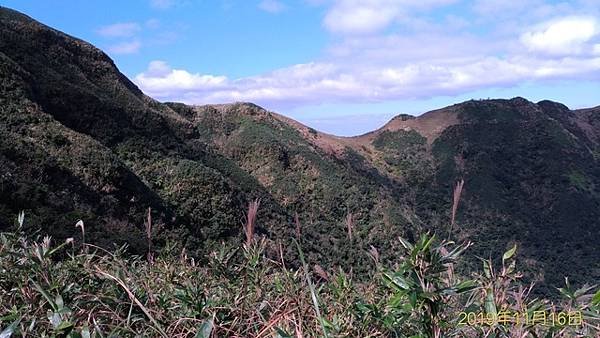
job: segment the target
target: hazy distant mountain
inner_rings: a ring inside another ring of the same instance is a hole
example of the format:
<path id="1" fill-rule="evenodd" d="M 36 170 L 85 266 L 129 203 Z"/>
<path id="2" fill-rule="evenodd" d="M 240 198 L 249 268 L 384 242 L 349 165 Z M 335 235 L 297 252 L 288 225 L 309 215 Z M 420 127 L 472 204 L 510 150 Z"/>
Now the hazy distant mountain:
<path id="1" fill-rule="evenodd" d="M 600 270 L 600 108 L 572 111 L 557 102 L 543 101 L 536 104 L 524 99 L 469 101 L 414 117 L 400 114 L 379 130 L 356 137 L 338 137 L 322 133 L 250 103 L 198 106 L 158 102 L 146 96 L 120 72 L 106 54 L 87 43 L 50 28 L 10 9 L 0 8 L 0 226 L 7 229 L 20 209 L 27 210 L 27 226 L 60 237 L 76 236 L 75 221 L 83 218 L 90 234 L 89 240 L 105 245 L 128 242 L 134 252 L 143 252 L 143 221 L 150 206 L 155 224 L 161 224 L 160 241 L 174 241 L 201 255 L 222 240 L 237 241 L 241 239 L 241 220 L 248 201 L 260 197 L 259 230 L 269 238 L 274 249 L 281 240 L 290 258 L 296 256 L 289 240 L 298 234 L 293 216 L 298 215 L 302 244 L 311 259 L 326 267 L 341 265 L 359 272 L 369 266 L 366 251 L 373 244 L 385 260 L 397 258 L 398 235 L 409 236 L 429 230 L 454 239 L 475 241 L 474 254 L 497 257 L 512 241 L 520 244 L 522 261 L 529 267 L 530 276 L 548 285 L 559 285 L 566 274 L 575 284 L 599 279 Z M 455 228 L 449 229 L 452 190 L 459 179 L 466 181 Z M 351 239 L 345 221 L 350 213 L 354 221 Z"/>

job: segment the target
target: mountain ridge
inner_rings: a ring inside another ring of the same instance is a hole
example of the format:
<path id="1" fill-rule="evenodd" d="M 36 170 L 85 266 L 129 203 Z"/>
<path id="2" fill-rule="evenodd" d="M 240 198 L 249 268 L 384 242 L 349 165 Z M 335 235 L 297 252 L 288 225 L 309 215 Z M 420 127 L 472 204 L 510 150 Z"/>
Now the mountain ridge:
<path id="1" fill-rule="evenodd" d="M 396 262 L 400 236 L 411 238 L 427 231 L 455 240 L 474 240 L 474 255 L 497 257 L 513 244 L 518 242 L 529 280 L 540 283 L 540 293 L 553 293 L 566 274 L 574 284 L 600 279 L 600 258 L 593 245 L 600 240 L 600 107 L 574 110 L 550 100 L 534 103 L 521 98 L 463 102 L 414 117 L 399 115 L 375 131 L 351 138 L 324 134 L 289 118 L 250 103 L 190 106 L 179 103 L 161 103 L 147 96 L 128 80 L 105 53 L 82 41 L 63 34 L 14 11 L 0 7 L 0 193 L 0 229 L 10 228 L 19 210 L 28 212 L 27 231 L 40 231 L 59 238 L 78 237 L 73 225 L 81 218 L 86 224 L 88 241 L 107 247 L 127 243 L 132 253 L 145 252 L 144 224 L 149 208 L 155 227 L 157 248 L 169 244 L 187 250 L 200 259 L 226 243 L 237 243 L 243 238 L 241 223 L 249 201 L 260 200 L 257 232 L 268 240 L 268 254 L 279 260 L 280 249 L 292 264 L 299 264 L 291 238 L 298 239 L 309 260 L 331 270 L 341 266 L 360 274 L 370 269 L 369 248 L 376 247 L 383 261 Z M 454 228 L 449 227 L 452 192 L 457 181 L 465 179 L 465 185 Z M 480 263 L 472 260 L 466 270 Z"/>

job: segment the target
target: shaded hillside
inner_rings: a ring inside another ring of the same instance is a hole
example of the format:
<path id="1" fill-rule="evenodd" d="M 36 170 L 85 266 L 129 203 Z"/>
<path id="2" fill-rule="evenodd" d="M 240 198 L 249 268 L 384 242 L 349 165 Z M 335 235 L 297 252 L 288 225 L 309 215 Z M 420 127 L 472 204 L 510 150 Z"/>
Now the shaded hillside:
<path id="1" fill-rule="evenodd" d="M 148 98 L 119 72 L 110 58 L 93 46 L 42 25 L 23 15 L 3 8 L 0 17 L 0 52 L 3 60 L 2 111 L 2 154 L 3 168 L 0 200 L 2 224 L 7 227 L 19 210 L 24 209 L 31 217 L 30 224 L 58 237 L 74 236 L 74 225 L 79 218 L 84 220 L 89 233 L 88 240 L 104 244 L 128 242 L 137 253 L 143 250 L 144 235 L 142 231 L 147 208 L 152 207 L 154 223 L 162 227 L 158 238 L 173 240 L 193 252 L 200 252 L 222 240 L 239 240 L 243 215 L 249 200 L 261 198 L 258 232 L 274 240 L 288 241 L 297 233 L 293 220 L 297 212 L 304 245 L 312 258 L 326 266 L 364 266 L 369 258 L 365 251 L 371 244 L 385 249 L 390 245 L 389 236 L 401 234 L 409 224 L 402 215 L 409 212 L 396 207 L 397 187 L 349 149 L 344 155 L 352 165 L 314 147 L 286 123 L 272 119 L 268 123 L 256 117 L 267 112 L 251 104 L 220 107 L 231 119 L 226 126 L 217 124 L 218 109 L 206 107 L 209 111 L 175 104 L 165 105 Z M 355 236 L 349 239 L 344 219 L 352 213 Z M 383 256 L 391 257 L 395 251 L 390 247 Z M 229 137 L 232 131 L 239 137 Z"/>
<path id="2" fill-rule="evenodd" d="M 598 153 L 600 148 L 600 109 L 595 108 L 572 111 L 562 104 L 550 101 L 542 101 L 536 104 L 521 98 L 508 100 L 492 100 L 470 101 L 426 113 L 420 116 L 399 115 L 378 130 L 356 137 L 338 137 L 321 133 L 284 118 L 274 117 L 291 125 L 313 146 L 353 166 L 343 155 L 351 149 L 397 188 L 402 193 L 394 196 L 397 208 L 408 208 L 411 212 L 410 219 L 426 229 L 460 240 L 474 240 L 474 254 L 484 257 L 496 257 L 514 241 L 521 246 L 529 279 L 542 285 L 538 292 L 553 293 L 566 275 L 577 283 L 591 282 L 600 278 L 600 268 L 597 244 L 600 240 L 600 166 Z M 452 190 L 460 178 L 466 181 L 455 229 L 449 228 Z M 477 266 L 480 261 L 474 260 L 470 263 Z"/>
<path id="3" fill-rule="evenodd" d="M 411 236 L 420 223 L 406 207 L 405 198 L 408 187 L 381 173 L 356 151 L 340 144 L 333 153 L 330 148 L 323 149 L 321 144 L 315 145 L 315 139 L 320 137 L 320 133 L 255 105 L 246 103 L 191 107 L 180 104 L 169 103 L 168 105 L 194 124 L 199 135 L 199 139 L 235 163 L 258 180 L 263 187 L 291 214 L 298 215 L 299 227 L 290 223 L 295 237 L 299 231 L 303 243 L 312 258 L 325 266 L 332 267 L 336 265 L 354 266 L 357 271 L 368 263 L 369 258 L 366 252 L 372 244 L 381 250 L 383 259 L 394 258 L 398 243 L 389 240 L 403 234 Z M 351 217 L 352 236 L 348 234 L 347 217 Z"/>
<path id="4" fill-rule="evenodd" d="M 32 223 L 55 235 L 72 237 L 74 221 L 84 219 L 93 239 L 106 243 L 125 240 L 131 244 L 144 238 L 138 230 L 142 228 L 146 207 L 152 207 L 156 224 L 191 242 L 191 247 L 199 247 L 204 238 L 215 240 L 238 235 L 242 213 L 248 199 L 255 195 L 263 197 L 263 207 L 285 220 L 285 214 L 252 177 L 224 158 L 213 153 L 202 144 L 194 141 L 195 131 L 191 124 L 167 107 L 143 95 L 135 85 L 119 72 L 110 58 L 93 46 L 42 25 L 19 13 L 3 8 L 0 12 L 0 35 L 1 79 L 2 151 L 1 218 L 3 226 L 10 224 L 17 210 L 24 209 L 32 216 Z"/>
<path id="5" fill-rule="evenodd" d="M 394 233 L 428 230 L 459 240 L 474 240 L 474 253 L 482 257 L 498 257 L 513 241 L 521 245 L 528 279 L 540 283 L 539 292 L 553 293 L 567 275 L 576 283 L 590 282 L 600 277 L 596 244 L 600 238 L 600 209 L 598 151 L 598 109 L 571 111 L 562 104 L 549 101 L 533 103 L 521 98 L 508 100 L 470 101 L 417 116 L 400 115 L 378 130 L 358 137 L 346 138 L 323 134 L 282 116 L 249 104 L 191 107 L 176 105 L 196 125 L 203 141 L 213 145 L 224 156 L 234 161 L 257 179 L 278 201 L 308 217 L 310 224 L 314 224 L 315 211 L 320 222 L 316 229 L 327 235 L 314 243 L 332 245 L 336 254 L 341 242 L 333 239 L 344 235 L 342 228 L 334 221 L 353 211 L 361 232 L 361 245 L 353 248 L 363 250 L 371 244 L 385 251 L 393 248 Z M 455 229 L 449 229 L 452 190 L 459 179 L 466 181 Z M 381 233 L 388 235 L 388 240 L 380 240 Z M 471 260 L 472 265 L 479 265 L 479 260 Z M 313 247 L 320 252 L 328 249 Z"/>
<path id="6" fill-rule="evenodd" d="M 475 234 L 477 239 L 486 240 L 486 248 L 494 248 L 509 238 L 520 243 L 525 256 L 531 259 L 532 270 L 541 271 L 539 279 L 550 285 L 559 285 L 565 275 L 570 275 L 572 282 L 594 281 L 600 278 L 597 244 L 600 240 L 600 168 L 597 156 L 598 147 L 573 120 L 578 118 L 577 112 L 571 112 L 563 105 L 547 101 L 536 104 L 518 98 L 508 101 L 473 102 L 465 104 L 460 117 L 463 123 L 450 127 L 434 142 L 433 152 L 439 162 L 436 178 L 440 185 L 450 177 L 460 176 L 465 178 L 467 210 L 463 217 L 464 235 Z"/>
<path id="7" fill-rule="evenodd" d="M 571 111 L 564 105 L 549 101 L 543 101 L 535 104 L 521 98 L 509 100 L 470 101 L 414 118 L 402 116 L 375 133 L 360 137 L 378 151 L 374 161 L 383 160 L 380 167 L 391 174 L 410 178 L 416 172 L 424 180 L 411 186 L 416 190 L 415 212 L 437 230 L 449 231 L 447 215 L 436 222 L 435 212 L 448 210 L 454 182 L 464 177 L 465 185 L 457 226 L 453 230 L 453 238 L 476 241 L 475 252 L 484 257 L 497 256 L 508 242 L 516 242 L 521 246 L 531 278 L 546 285 L 559 285 L 565 275 L 578 284 L 600 278 L 597 244 L 600 240 L 600 173 L 598 133 L 598 109 Z M 427 121 L 440 114 L 446 115 L 443 120 L 451 121 L 442 132 L 428 128 Z M 552 286 L 545 292 L 554 292 Z"/>

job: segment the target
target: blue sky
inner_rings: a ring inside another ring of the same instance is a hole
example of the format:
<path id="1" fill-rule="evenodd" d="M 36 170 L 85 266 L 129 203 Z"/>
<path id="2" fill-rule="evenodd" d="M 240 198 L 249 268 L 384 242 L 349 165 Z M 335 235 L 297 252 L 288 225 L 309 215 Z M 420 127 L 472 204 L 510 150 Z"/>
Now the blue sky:
<path id="1" fill-rule="evenodd" d="M 506 98 L 522 96 L 534 101 L 549 99 L 560 101 L 573 108 L 600 105 L 600 0 L 557 1 L 535 0 L 506 1 L 502 0 L 218 0 L 45 1 L 33 0 L 3 0 L 1 4 L 21 11 L 46 24 L 90 42 L 106 51 L 115 61 L 119 68 L 150 96 L 162 101 L 179 101 L 195 104 L 250 101 L 294 118 L 320 130 L 340 135 L 356 135 L 376 128 L 398 113 L 417 114 L 473 98 Z"/>

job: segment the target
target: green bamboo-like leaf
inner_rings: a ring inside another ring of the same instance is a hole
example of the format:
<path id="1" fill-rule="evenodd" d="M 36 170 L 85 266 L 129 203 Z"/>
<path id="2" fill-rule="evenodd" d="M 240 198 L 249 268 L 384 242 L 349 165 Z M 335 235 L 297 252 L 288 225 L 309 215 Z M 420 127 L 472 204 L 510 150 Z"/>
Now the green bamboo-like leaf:
<path id="1" fill-rule="evenodd" d="M 456 293 L 463 293 L 474 289 L 478 287 L 475 281 L 471 280 L 468 280 L 464 281 L 455 286 L 456 290 Z"/>
<path id="2" fill-rule="evenodd" d="M 74 324 L 68 321 L 62 321 L 58 326 L 56 329 L 56 331 L 61 333 L 62 334 L 67 334 L 74 328 Z"/>
<path id="3" fill-rule="evenodd" d="M 84 338 L 91 338 L 91 335 L 89 329 L 87 325 L 84 325 L 81 331 L 81 337 Z"/>
<path id="4" fill-rule="evenodd" d="M 466 246 L 462 245 L 458 245 L 448 253 L 447 254 L 442 256 L 441 261 L 442 264 L 450 263 L 456 261 L 459 257 L 467 248 Z"/>
<path id="5" fill-rule="evenodd" d="M 593 286 L 587 285 L 585 285 L 575 291 L 574 293 L 574 297 L 577 298 L 587 294 L 589 292 L 595 288 L 596 288 L 596 285 L 591 285 Z"/>
<path id="6" fill-rule="evenodd" d="M 35 317 L 31 322 L 28 328 L 28 332 L 33 332 L 34 326 L 35 328 L 36 321 Z"/>
<path id="7" fill-rule="evenodd" d="M 497 311 L 496 307 L 493 293 L 491 289 L 488 289 L 486 292 L 485 307 L 486 313 L 491 314 L 494 316 L 496 315 Z"/>
<path id="8" fill-rule="evenodd" d="M 592 299 L 592 304 L 596 305 L 600 305 L 600 290 L 598 290 L 595 294 Z"/>
<path id="9" fill-rule="evenodd" d="M 61 324 L 62 320 L 59 314 L 54 312 L 48 311 L 48 315 L 47 317 L 50 322 L 54 328 L 54 329 L 58 329 L 58 328 Z"/>
<path id="10" fill-rule="evenodd" d="M 405 248 L 410 251 L 412 251 L 414 247 L 413 246 L 411 243 L 401 237 L 398 237 L 398 239 L 404 248 Z"/>
<path id="11" fill-rule="evenodd" d="M 64 306 L 64 302 L 62 297 L 59 293 L 55 298 L 55 303 L 60 311 Z"/>
<path id="12" fill-rule="evenodd" d="M 64 247 L 69 243 L 65 242 L 64 242 L 53 249 L 48 251 L 45 254 L 44 252 L 44 257 L 49 257 Z"/>
<path id="13" fill-rule="evenodd" d="M 503 262 L 511 258 L 515 254 L 517 249 L 517 245 L 515 243 L 512 248 L 507 251 L 503 254 L 503 259 L 502 257 Z"/>
<path id="14" fill-rule="evenodd" d="M 47 292 L 37 283 L 33 281 L 31 281 L 34 287 L 48 302 L 51 306 L 54 311 L 58 311 L 59 309 L 57 305 Z"/>
<path id="15" fill-rule="evenodd" d="M 214 326 L 213 320 L 212 319 L 208 319 L 204 321 L 203 321 L 199 328 L 197 333 L 195 337 L 198 338 L 209 338 L 213 330 Z"/>
<path id="16" fill-rule="evenodd" d="M 388 282 L 394 287 L 398 289 L 405 290 L 409 290 L 410 286 L 409 282 L 401 276 L 397 275 L 396 274 L 392 275 L 388 273 L 384 273 L 383 275 L 384 279 Z"/>
<path id="17" fill-rule="evenodd" d="M 514 260 L 512 260 L 509 265 L 506 271 L 507 271 L 507 274 L 510 274 L 515 271 L 516 264 Z"/>
<path id="18" fill-rule="evenodd" d="M 18 216 L 18 222 L 19 228 L 22 228 L 24 222 L 24 218 L 25 216 L 24 211 L 20 211 L 19 215 Z"/>
<path id="19" fill-rule="evenodd" d="M 0 333 L 0 338 L 7 338 L 11 337 L 18 327 L 19 324 L 21 320 L 21 317 L 13 322 L 1 332 Z"/>
<path id="20" fill-rule="evenodd" d="M 483 260 L 483 268 L 485 276 L 489 279 L 491 276 L 492 272 L 490 263 L 486 260 Z"/>
<path id="21" fill-rule="evenodd" d="M 596 321 L 600 320 L 600 314 L 597 313 L 592 311 L 587 310 L 583 310 L 582 313 L 583 317 L 585 321 Z"/>
<path id="22" fill-rule="evenodd" d="M 414 309 L 416 306 L 417 300 L 417 296 L 416 292 L 411 292 L 409 295 L 410 304 Z"/>
<path id="23" fill-rule="evenodd" d="M 309 288 L 311 295 L 312 300 L 316 315 L 319 320 L 324 337 L 328 338 L 328 334 L 325 325 L 324 318 L 321 316 L 317 293 L 310 277 L 308 266 L 304 258 L 303 252 L 298 242 L 294 240 L 296 246 L 299 253 L 299 257 L 301 261 Z"/>
<path id="24" fill-rule="evenodd" d="M 422 250 L 424 251 L 428 249 L 430 247 L 433 242 L 435 238 L 435 236 L 432 236 L 424 242 L 422 246 Z"/>

